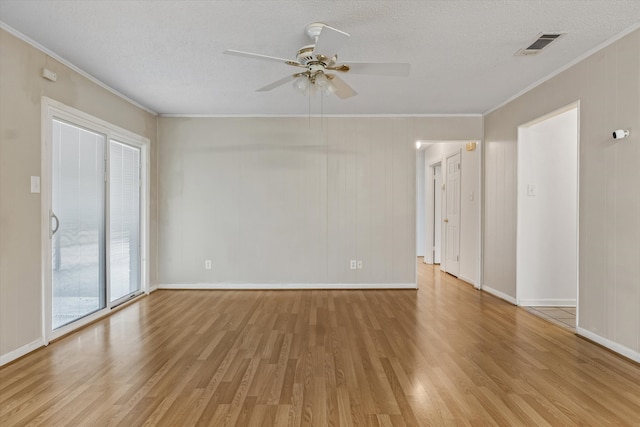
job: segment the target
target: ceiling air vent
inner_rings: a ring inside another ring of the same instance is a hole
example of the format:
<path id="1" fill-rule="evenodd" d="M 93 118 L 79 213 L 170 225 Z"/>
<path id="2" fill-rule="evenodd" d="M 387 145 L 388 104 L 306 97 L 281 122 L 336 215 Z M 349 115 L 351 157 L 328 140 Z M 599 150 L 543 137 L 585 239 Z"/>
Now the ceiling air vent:
<path id="1" fill-rule="evenodd" d="M 551 43 L 561 37 L 567 33 L 542 33 L 538 35 L 537 39 L 526 48 L 518 50 L 515 55 L 518 56 L 526 56 L 538 54 L 540 52 Z"/>

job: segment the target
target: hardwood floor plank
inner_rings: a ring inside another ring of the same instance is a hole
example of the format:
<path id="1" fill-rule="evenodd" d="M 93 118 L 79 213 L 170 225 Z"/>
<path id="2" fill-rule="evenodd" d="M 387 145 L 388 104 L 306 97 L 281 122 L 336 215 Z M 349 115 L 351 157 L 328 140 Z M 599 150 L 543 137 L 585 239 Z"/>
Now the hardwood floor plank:
<path id="1" fill-rule="evenodd" d="M 640 425 L 640 366 L 576 336 L 523 310 L 490 296 L 434 268 L 418 262 L 420 290 L 206 291 L 157 291 L 106 318 L 0 369 L 0 426 L 40 425 L 117 426 L 350 426 L 507 425 L 511 426 Z"/>

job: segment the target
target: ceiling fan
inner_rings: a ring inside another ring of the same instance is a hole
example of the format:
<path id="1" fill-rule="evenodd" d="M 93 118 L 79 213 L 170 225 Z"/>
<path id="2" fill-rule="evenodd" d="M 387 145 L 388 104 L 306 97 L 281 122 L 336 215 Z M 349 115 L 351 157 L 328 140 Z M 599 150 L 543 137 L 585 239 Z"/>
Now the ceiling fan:
<path id="1" fill-rule="evenodd" d="M 303 69 L 299 72 L 276 81 L 257 90 L 261 92 L 271 90 L 292 81 L 295 88 L 304 93 L 312 93 L 318 90 L 328 94 L 333 93 L 344 100 L 358 93 L 334 72 L 340 73 L 363 74 L 387 76 L 408 76 L 410 69 L 410 63 L 380 63 L 358 62 L 339 63 L 337 54 L 350 38 L 349 34 L 322 23 L 311 23 L 306 28 L 306 34 L 313 40 L 314 44 L 304 46 L 297 51 L 296 59 L 292 60 L 259 54 L 233 50 L 225 50 L 225 54 L 282 63 Z"/>

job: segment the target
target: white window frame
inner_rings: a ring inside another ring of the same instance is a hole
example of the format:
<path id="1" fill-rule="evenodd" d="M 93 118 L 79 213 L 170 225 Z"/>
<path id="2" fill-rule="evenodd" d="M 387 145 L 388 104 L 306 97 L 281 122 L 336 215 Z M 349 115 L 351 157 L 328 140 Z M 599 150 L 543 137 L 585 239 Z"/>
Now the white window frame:
<path id="1" fill-rule="evenodd" d="M 140 149 L 141 174 L 140 179 L 140 273 L 141 293 L 150 293 L 148 256 L 149 252 L 150 196 L 150 169 L 149 164 L 150 140 L 134 133 L 47 97 L 42 97 L 41 108 L 41 227 L 42 307 L 42 334 L 46 345 L 52 340 L 58 338 L 109 314 L 114 307 L 122 303 L 123 298 L 110 302 L 109 269 L 110 264 L 109 253 L 110 244 L 109 213 L 109 179 L 105 184 L 105 213 L 106 271 L 106 307 L 52 331 L 52 274 L 51 241 L 49 237 L 50 221 L 49 212 L 52 205 L 52 123 L 55 118 L 90 130 L 105 135 L 106 153 L 105 174 L 109 173 L 110 141 L 114 140 Z"/>

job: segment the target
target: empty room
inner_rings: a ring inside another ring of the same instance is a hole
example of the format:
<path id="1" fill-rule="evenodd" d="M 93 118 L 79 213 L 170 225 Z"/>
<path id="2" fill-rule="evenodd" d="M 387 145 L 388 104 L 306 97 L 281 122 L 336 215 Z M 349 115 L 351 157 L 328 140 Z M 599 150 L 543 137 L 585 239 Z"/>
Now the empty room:
<path id="1" fill-rule="evenodd" d="M 640 425 L 640 2 L 636 0 L 381 0 L 377 1 L 317 0 L 0 0 L 0 426 L 404 426 L 493 425 L 505 426 Z"/>

